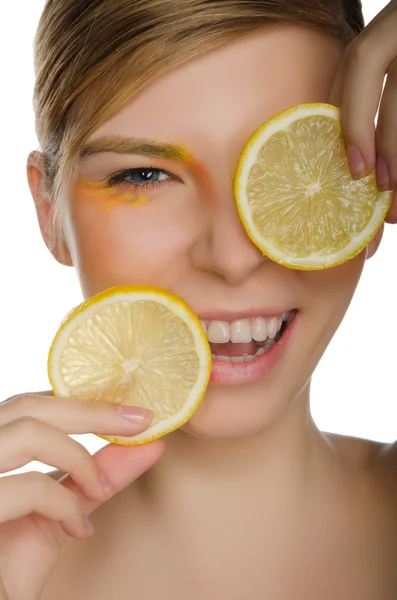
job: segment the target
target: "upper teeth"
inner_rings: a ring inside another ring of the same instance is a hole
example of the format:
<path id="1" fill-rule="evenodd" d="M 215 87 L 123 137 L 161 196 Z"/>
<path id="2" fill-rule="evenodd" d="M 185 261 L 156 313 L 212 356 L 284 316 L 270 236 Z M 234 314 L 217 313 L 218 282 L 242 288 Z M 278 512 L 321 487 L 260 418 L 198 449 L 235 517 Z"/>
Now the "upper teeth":
<path id="1" fill-rule="evenodd" d="M 259 317 L 240 319 L 235 320 L 231 322 L 215 320 L 207 321 L 209 320 L 200 321 L 207 334 L 208 341 L 214 343 L 226 343 L 230 341 L 237 343 L 248 343 L 253 340 L 262 342 L 269 338 L 273 340 L 280 329 L 284 320 L 288 320 L 292 315 L 292 310 L 277 317 Z"/>

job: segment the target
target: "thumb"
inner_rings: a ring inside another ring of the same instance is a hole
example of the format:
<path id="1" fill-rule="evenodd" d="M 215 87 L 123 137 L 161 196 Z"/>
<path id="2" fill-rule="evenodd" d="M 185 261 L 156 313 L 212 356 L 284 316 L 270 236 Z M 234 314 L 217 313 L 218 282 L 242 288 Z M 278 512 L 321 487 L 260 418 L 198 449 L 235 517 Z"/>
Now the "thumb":
<path id="1" fill-rule="evenodd" d="M 157 462 L 164 452 L 165 448 L 164 440 L 158 439 L 152 442 L 138 446 L 123 446 L 110 443 L 93 455 L 93 458 L 97 466 L 107 478 L 114 493 L 104 500 L 94 500 L 86 497 L 70 475 L 66 475 L 57 482 L 62 485 L 77 495 L 82 505 L 84 514 L 87 516 L 103 504 L 111 497 L 125 488 Z"/>

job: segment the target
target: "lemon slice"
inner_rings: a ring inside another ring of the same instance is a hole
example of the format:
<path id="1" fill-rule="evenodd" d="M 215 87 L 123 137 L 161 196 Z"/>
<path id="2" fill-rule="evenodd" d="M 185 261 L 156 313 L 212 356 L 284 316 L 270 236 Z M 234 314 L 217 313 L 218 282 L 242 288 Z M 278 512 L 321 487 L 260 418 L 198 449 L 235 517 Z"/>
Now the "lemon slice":
<path id="1" fill-rule="evenodd" d="M 50 349 L 48 360 L 48 375 L 55 395 L 76 397 L 83 400 L 116 402 L 120 404 L 138 406 L 153 410 L 155 415 L 150 427 L 142 433 L 131 437 L 99 435 L 103 439 L 122 445 L 138 445 L 154 440 L 176 429 L 185 423 L 198 407 L 204 395 L 211 371 L 212 361 L 211 352 L 205 332 L 198 317 L 182 299 L 162 289 L 149 287 L 124 286 L 111 288 L 92 297 L 77 307 L 68 314 L 57 332 Z"/>
<path id="2" fill-rule="evenodd" d="M 375 171 L 361 180 L 354 180 L 351 175 L 341 133 L 339 108 L 328 104 L 315 103 L 295 106 L 275 116 L 262 125 L 250 138 L 243 149 L 234 177 L 234 194 L 239 215 L 249 237 L 262 252 L 277 263 L 294 269 L 317 270 L 332 267 L 345 262 L 359 253 L 375 236 L 385 217 L 392 200 L 392 192 L 379 192 L 376 183 Z"/>

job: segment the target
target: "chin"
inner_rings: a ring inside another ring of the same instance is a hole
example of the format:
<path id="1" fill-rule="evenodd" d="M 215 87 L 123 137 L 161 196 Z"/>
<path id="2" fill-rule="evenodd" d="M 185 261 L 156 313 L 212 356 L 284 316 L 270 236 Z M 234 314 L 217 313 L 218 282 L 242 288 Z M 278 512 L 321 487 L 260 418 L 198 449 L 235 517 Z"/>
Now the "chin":
<path id="1" fill-rule="evenodd" d="M 189 435 L 207 440 L 220 440 L 243 439 L 260 435 L 270 428 L 285 412 L 290 402 L 285 393 L 270 393 L 263 390 L 263 385 L 256 384 L 230 388 L 216 385 L 209 385 L 205 396 L 200 406 L 191 418 L 180 430 Z"/>

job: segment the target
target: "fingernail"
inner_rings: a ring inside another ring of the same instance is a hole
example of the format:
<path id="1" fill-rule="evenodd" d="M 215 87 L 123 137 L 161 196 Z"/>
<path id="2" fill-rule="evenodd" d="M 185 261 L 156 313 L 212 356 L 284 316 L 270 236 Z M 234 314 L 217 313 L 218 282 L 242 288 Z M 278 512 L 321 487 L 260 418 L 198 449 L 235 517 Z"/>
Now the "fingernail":
<path id="1" fill-rule="evenodd" d="M 348 146 L 347 150 L 347 154 L 350 167 L 353 177 L 362 178 L 366 173 L 366 166 L 361 151 L 357 147 L 353 146 Z"/>
<path id="2" fill-rule="evenodd" d="M 389 169 L 386 160 L 381 156 L 377 154 L 376 165 L 376 177 L 377 185 L 379 190 L 387 190 L 391 189 Z"/>
<path id="3" fill-rule="evenodd" d="M 118 406 L 117 410 L 122 417 L 140 424 L 150 423 L 154 416 L 154 412 L 150 410 L 144 409 L 139 407 L 123 406 Z"/>
<path id="4" fill-rule="evenodd" d="M 113 493 L 113 489 L 107 477 L 102 471 L 98 471 L 98 477 L 105 492 L 109 494 Z"/>

